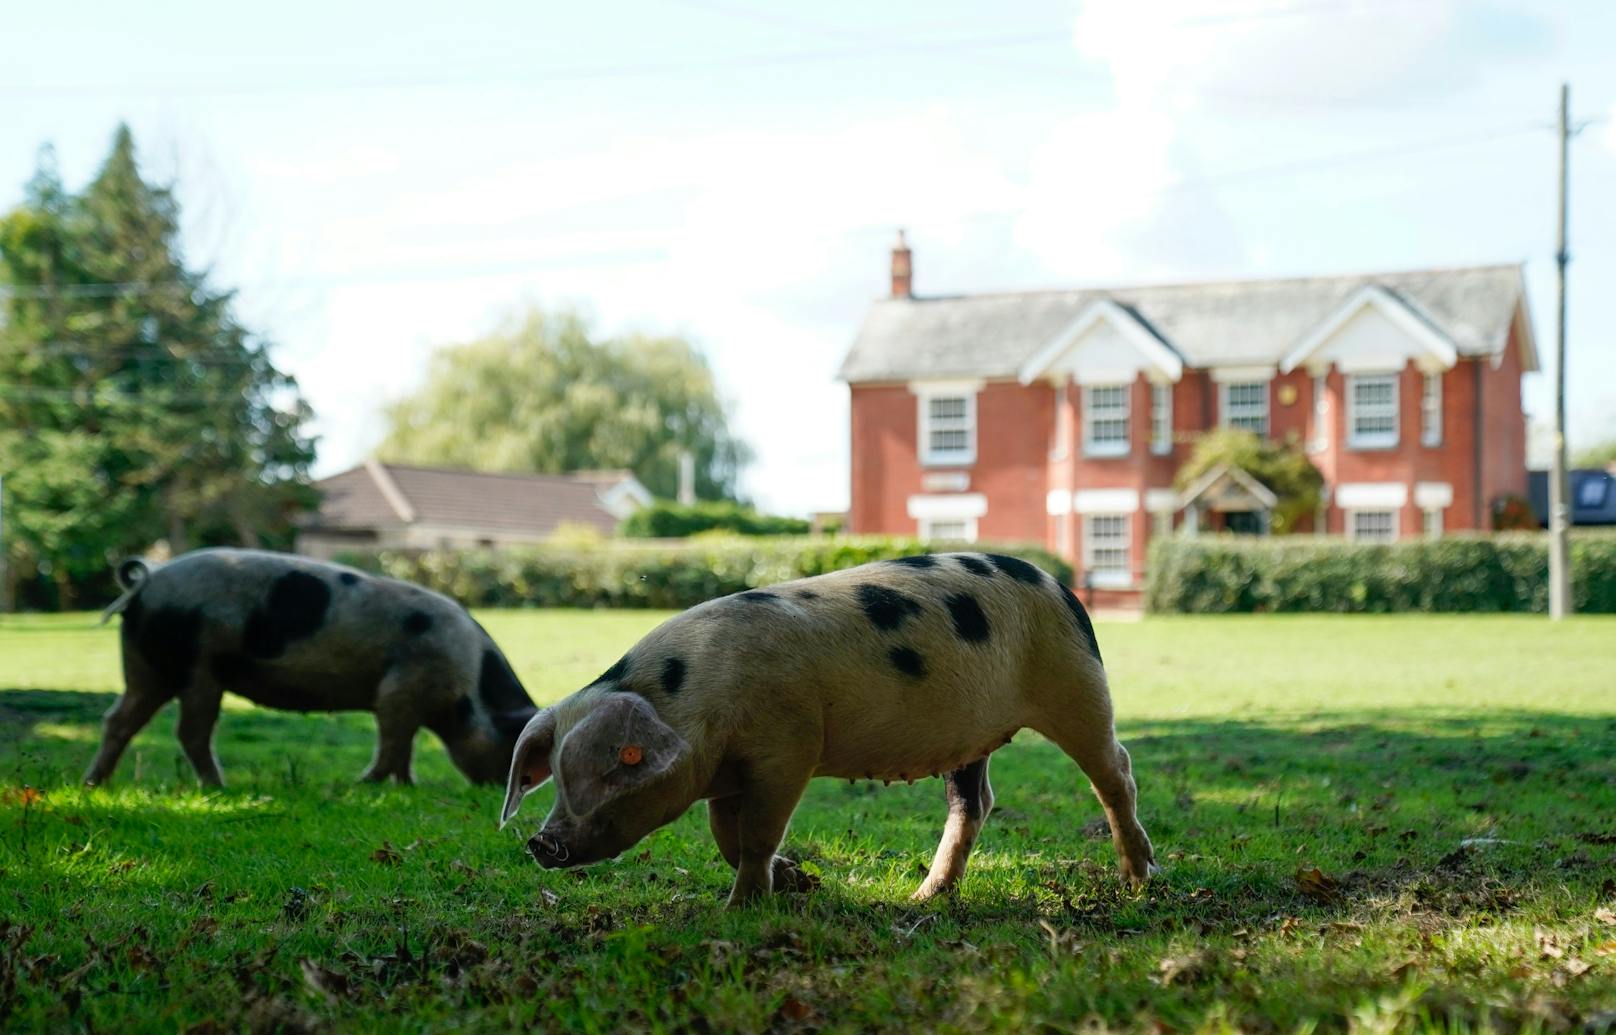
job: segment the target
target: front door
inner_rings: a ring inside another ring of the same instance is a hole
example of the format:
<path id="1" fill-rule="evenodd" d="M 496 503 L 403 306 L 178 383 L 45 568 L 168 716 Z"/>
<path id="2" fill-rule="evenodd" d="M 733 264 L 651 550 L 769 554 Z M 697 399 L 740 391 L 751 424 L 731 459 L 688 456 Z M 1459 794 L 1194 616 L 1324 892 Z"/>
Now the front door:
<path id="1" fill-rule="evenodd" d="M 1226 512 L 1225 519 L 1225 527 L 1228 532 L 1237 535 L 1259 535 L 1263 533 L 1261 515 L 1255 511 Z"/>

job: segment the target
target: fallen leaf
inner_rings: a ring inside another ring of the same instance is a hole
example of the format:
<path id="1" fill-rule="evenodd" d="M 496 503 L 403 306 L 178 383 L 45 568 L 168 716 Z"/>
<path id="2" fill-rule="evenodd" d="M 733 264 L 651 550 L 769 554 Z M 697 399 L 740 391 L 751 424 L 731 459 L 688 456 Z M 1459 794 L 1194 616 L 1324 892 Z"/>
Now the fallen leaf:
<path id="1" fill-rule="evenodd" d="M 480 875 L 478 870 L 464 862 L 464 861 L 456 857 L 450 864 L 451 868 L 466 875 L 471 878 L 476 878 Z"/>
<path id="2" fill-rule="evenodd" d="M 1162 985 L 1171 985 L 1177 983 L 1191 984 L 1204 976 L 1208 968 L 1209 957 L 1204 951 L 1196 950 L 1180 956 L 1163 958 L 1158 965 L 1159 978 Z"/>
<path id="3" fill-rule="evenodd" d="M 394 866 L 398 865 L 402 860 L 402 855 L 390 842 L 384 841 L 382 846 L 373 852 L 370 857 L 374 861 L 380 864 Z"/>
<path id="4" fill-rule="evenodd" d="M 1558 938 L 1554 933 L 1538 930 L 1535 934 L 1540 957 L 1558 959 L 1564 957 L 1564 950 L 1560 947 Z"/>
<path id="5" fill-rule="evenodd" d="M 1608 925 L 1616 925 L 1616 912 L 1606 907 L 1601 907 L 1594 912 L 1594 919 L 1599 922 Z"/>
<path id="6" fill-rule="evenodd" d="M 540 890 L 540 896 L 546 905 L 553 907 L 559 904 L 559 896 L 554 892 L 546 888 Z"/>
<path id="7" fill-rule="evenodd" d="M 1581 959 L 1573 957 L 1566 960 L 1563 966 L 1566 973 L 1572 977 L 1578 977 L 1587 972 L 1592 966 Z"/>
<path id="8" fill-rule="evenodd" d="M 814 1014 L 812 1007 L 793 996 L 788 995 L 778 1009 L 776 1015 L 788 1021 L 799 1022 L 805 1021 Z"/>
<path id="9" fill-rule="evenodd" d="M 1295 875 L 1295 882 L 1299 891 L 1308 897 L 1323 902 L 1334 902 L 1340 898 L 1340 885 L 1338 881 L 1318 868 L 1314 867 L 1310 869 L 1299 869 Z"/>
<path id="10" fill-rule="evenodd" d="M 303 958 L 298 962 L 306 984 L 313 990 L 320 993 L 335 1002 L 347 997 L 350 991 L 350 982 L 347 976 L 323 966 L 308 958 Z"/>
<path id="11" fill-rule="evenodd" d="M 1600 944 L 1593 949 L 1595 956 L 1605 957 L 1616 956 L 1616 940 L 1611 940 Z"/>

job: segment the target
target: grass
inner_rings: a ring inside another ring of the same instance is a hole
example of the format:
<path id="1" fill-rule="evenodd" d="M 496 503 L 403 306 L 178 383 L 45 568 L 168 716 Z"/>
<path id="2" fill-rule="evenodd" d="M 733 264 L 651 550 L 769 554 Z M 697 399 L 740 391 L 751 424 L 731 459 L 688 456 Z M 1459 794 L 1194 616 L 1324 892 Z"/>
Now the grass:
<path id="1" fill-rule="evenodd" d="M 218 743 L 229 789 L 208 795 L 195 790 L 165 712 L 131 747 L 113 787 L 88 793 L 75 786 L 119 681 L 115 633 L 83 616 L 0 619 L 0 883 L 0 1026 L 26 1030 L 871 1030 L 1559 1030 L 1616 1023 L 1616 619 L 1584 618 L 1556 627 L 1536 617 L 1300 617 L 1160 618 L 1098 629 L 1141 788 L 1141 813 L 1167 871 L 1138 895 L 1121 889 L 1098 809 L 1070 761 L 1031 733 L 994 756 L 997 802 L 959 896 L 920 908 L 907 903 L 942 828 L 941 788 L 815 782 L 795 819 L 786 849 L 822 875 L 821 889 L 732 915 L 718 910 L 731 875 L 709 840 L 701 806 L 612 864 L 573 873 L 542 873 L 522 854 L 522 839 L 550 802 L 544 790 L 509 830 L 493 829 L 501 791 L 467 786 L 423 734 L 413 789 L 354 785 L 374 743 L 369 716 L 306 716 L 235 706 L 222 718 Z M 540 701 L 585 683 L 662 616 L 648 613 L 503 612 L 480 615 Z"/>

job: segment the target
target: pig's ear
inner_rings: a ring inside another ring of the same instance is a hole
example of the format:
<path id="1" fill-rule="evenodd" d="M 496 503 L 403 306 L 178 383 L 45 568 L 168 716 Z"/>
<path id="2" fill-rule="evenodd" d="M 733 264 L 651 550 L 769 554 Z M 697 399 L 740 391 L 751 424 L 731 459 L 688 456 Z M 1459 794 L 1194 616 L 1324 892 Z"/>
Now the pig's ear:
<path id="1" fill-rule="evenodd" d="M 662 720 L 644 699 L 632 693 L 614 693 L 597 706 L 590 715 L 571 730 L 562 743 L 559 761 L 559 777 L 567 808 L 576 815 L 585 815 L 615 798 L 660 777 L 689 755 L 690 745 Z"/>
<path id="2" fill-rule="evenodd" d="M 524 797 L 551 778 L 550 758 L 554 745 L 557 724 L 553 709 L 543 709 L 529 720 L 519 736 L 514 749 L 508 781 L 507 792 L 500 822 L 501 829 L 516 813 Z"/>

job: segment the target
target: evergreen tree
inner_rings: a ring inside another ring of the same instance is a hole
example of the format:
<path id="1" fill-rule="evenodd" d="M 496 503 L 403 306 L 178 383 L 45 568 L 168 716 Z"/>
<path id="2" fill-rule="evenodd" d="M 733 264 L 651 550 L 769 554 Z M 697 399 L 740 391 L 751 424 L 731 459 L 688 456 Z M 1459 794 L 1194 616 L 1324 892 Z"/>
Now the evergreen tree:
<path id="1" fill-rule="evenodd" d="M 293 512 L 313 502 L 306 484 L 314 447 L 302 428 L 310 415 L 293 382 L 270 363 L 266 344 L 234 320 L 231 292 L 212 289 L 204 273 L 186 267 L 179 244 L 179 207 L 170 188 L 149 183 L 140 175 L 132 134 L 121 126 L 102 170 L 78 196 L 64 191 L 47 150 L 21 204 L 0 221 L 0 474 L 6 475 L 7 537 L 19 573 L 50 573 L 65 595 L 73 580 L 103 571 L 109 560 L 164 538 L 175 552 L 206 543 L 253 542 L 286 534 Z"/>

